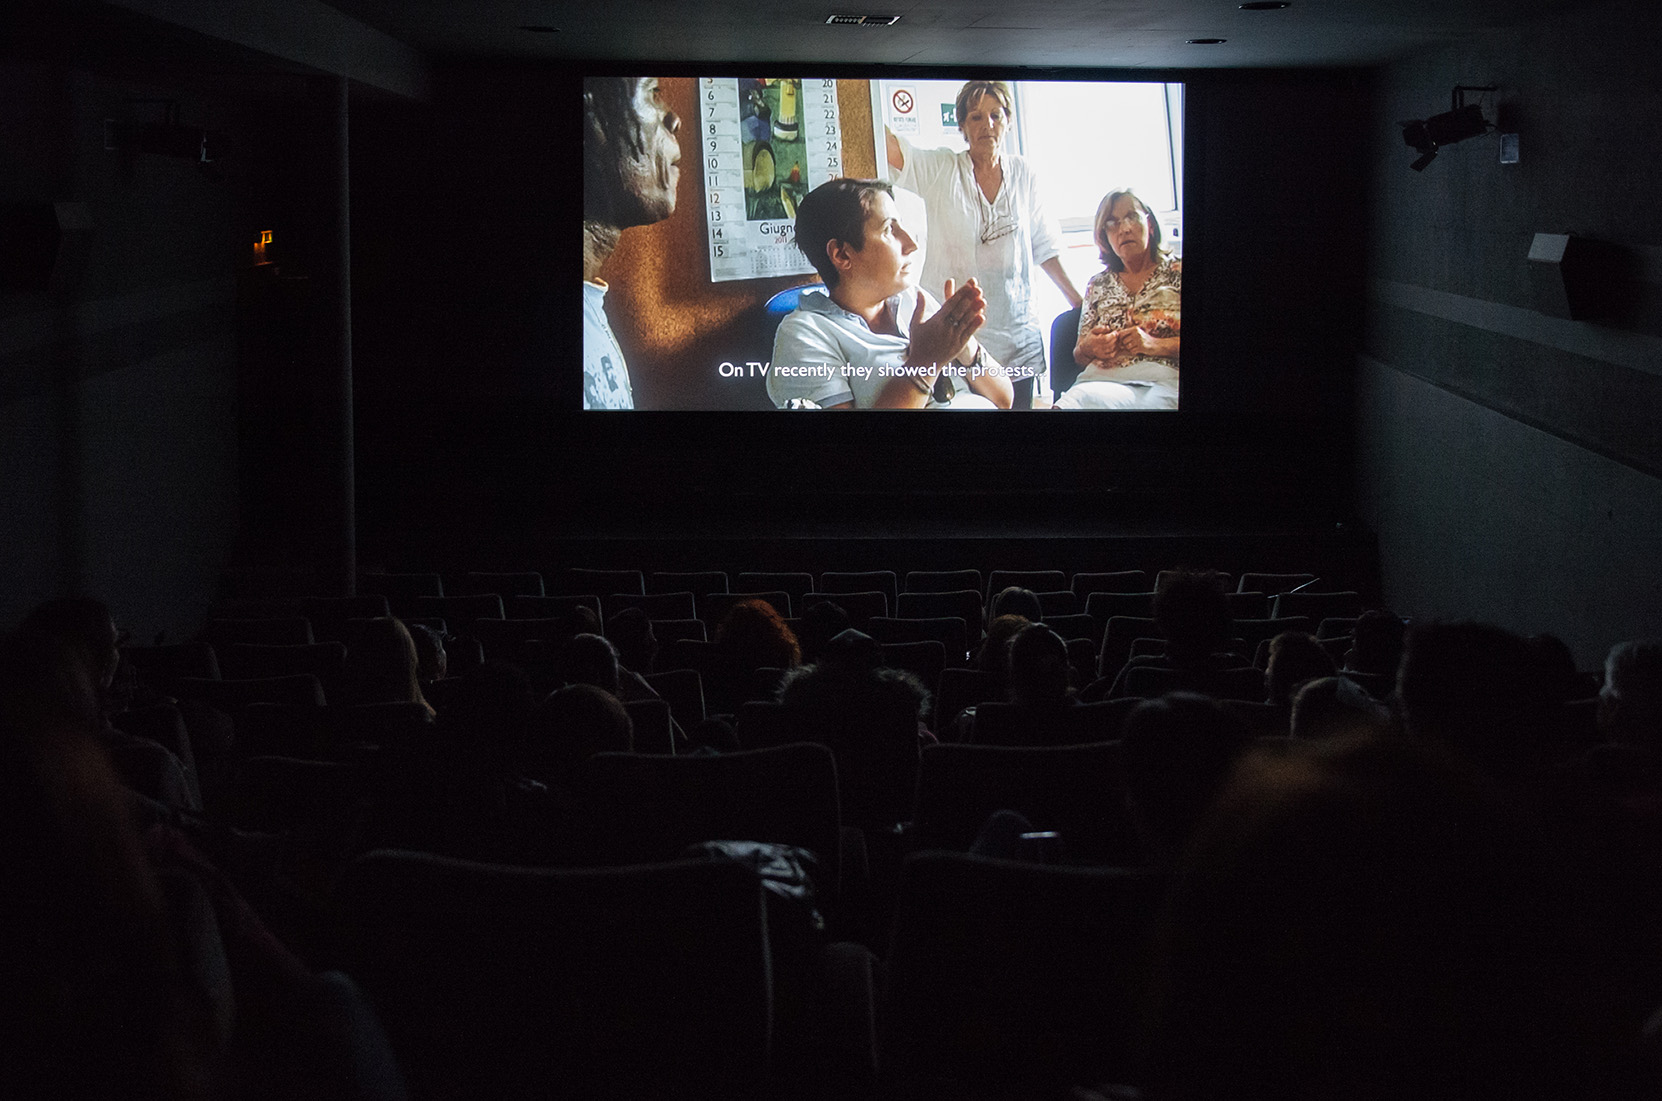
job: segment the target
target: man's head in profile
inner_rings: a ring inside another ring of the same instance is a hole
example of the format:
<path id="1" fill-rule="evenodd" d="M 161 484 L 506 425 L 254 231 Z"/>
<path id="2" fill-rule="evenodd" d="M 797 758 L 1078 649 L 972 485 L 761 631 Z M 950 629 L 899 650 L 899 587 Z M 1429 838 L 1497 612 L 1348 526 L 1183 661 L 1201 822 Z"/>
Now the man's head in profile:
<path id="1" fill-rule="evenodd" d="M 674 213 L 679 173 L 678 117 L 662 101 L 657 77 L 594 77 L 585 79 L 583 97 L 584 263 L 584 409 L 635 409 L 634 395 L 625 356 L 603 307 L 607 287 L 598 276 L 626 229 L 660 222 Z"/>
<path id="2" fill-rule="evenodd" d="M 680 147 L 676 136 L 681 120 L 661 100 L 657 77 L 591 77 L 584 80 L 584 226 L 610 229 L 614 246 L 616 233 L 628 228 L 652 224 L 668 217 L 674 211 L 679 173 Z"/>

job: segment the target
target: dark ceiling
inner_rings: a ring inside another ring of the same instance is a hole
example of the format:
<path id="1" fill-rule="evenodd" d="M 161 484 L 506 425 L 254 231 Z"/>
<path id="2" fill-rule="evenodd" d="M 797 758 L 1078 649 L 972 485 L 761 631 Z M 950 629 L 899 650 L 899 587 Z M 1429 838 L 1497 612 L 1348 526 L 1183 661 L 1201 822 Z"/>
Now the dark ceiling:
<path id="1" fill-rule="evenodd" d="M 777 0 L 468 0 L 336 0 L 333 6 L 436 59 L 449 56 L 687 61 L 783 61 L 933 65 L 1073 66 L 1130 68 L 1368 66 L 1518 23 L 1551 9 L 1574 6 L 1574 0 L 1295 0 L 1283 11 L 1245 11 L 1237 0 L 1006 0 L 1002 2 L 838 0 L 781 3 Z M 831 26 L 825 20 L 831 14 L 899 15 L 893 26 Z M 1219 45 L 1190 45 L 1197 38 L 1226 38 Z"/>

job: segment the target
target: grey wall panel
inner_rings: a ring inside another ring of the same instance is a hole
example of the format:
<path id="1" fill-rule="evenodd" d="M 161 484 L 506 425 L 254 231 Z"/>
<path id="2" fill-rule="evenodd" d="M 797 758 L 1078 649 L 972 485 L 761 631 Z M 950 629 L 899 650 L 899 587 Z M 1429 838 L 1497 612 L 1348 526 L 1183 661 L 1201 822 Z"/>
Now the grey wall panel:
<path id="1" fill-rule="evenodd" d="M 1484 619 L 1524 633 L 1551 631 L 1566 639 L 1584 668 L 1595 668 L 1612 642 L 1662 633 L 1662 572 L 1655 567 L 1662 542 L 1662 481 L 1365 357 L 1359 368 L 1359 511 L 1379 535 L 1383 593 L 1396 612 L 1415 617 Z"/>
<path id="2" fill-rule="evenodd" d="M 1651 474 L 1662 474 L 1662 376 L 1587 356 L 1575 355 L 1531 341 L 1377 302 L 1372 303 L 1365 350 L 1371 357 Z"/>

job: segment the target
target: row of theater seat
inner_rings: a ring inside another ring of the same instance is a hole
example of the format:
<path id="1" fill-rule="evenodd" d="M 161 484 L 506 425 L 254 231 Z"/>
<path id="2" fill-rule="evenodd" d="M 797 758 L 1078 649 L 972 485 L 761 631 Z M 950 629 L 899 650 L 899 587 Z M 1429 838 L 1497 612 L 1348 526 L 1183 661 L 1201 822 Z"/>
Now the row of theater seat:
<path id="1" fill-rule="evenodd" d="M 573 1097 L 781 1098 L 1064 1096 L 1073 1084 L 1139 1078 L 1138 1018 L 1148 942 L 1167 883 L 1160 873 L 1118 868 L 1046 867 L 944 852 L 919 854 L 906 863 L 881 980 L 872 954 L 846 942 L 823 944 L 803 932 L 800 915 L 782 912 L 752 873 L 734 864 L 692 861 L 580 870 L 483 864 L 384 849 L 361 856 L 343 874 L 336 897 L 344 935 L 343 962 L 374 1000 L 406 1071 L 423 1097 L 519 1096 L 545 1087 Z"/>
<path id="2" fill-rule="evenodd" d="M 834 602 L 858 625 L 877 618 L 924 619 L 956 617 L 974 625 L 984 621 L 987 604 L 976 589 L 889 594 L 878 590 L 854 591 L 759 589 L 721 593 L 575 594 L 560 596 L 418 596 L 401 603 L 398 615 L 409 620 L 444 622 L 464 631 L 480 620 L 554 620 L 570 614 L 574 608 L 588 608 L 604 621 L 627 609 L 641 609 L 652 621 L 702 622 L 708 634 L 737 602 L 762 599 L 786 619 L 799 617 L 815 603 Z M 354 597 L 318 598 L 302 601 L 237 601 L 220 606 L 209 628 L 208 640 L 291 644 L 339 638 L 352 620 L 392 614 L 393 608 L 380 593 Z M 1293 618 L 1355 618 L 1363 609 L 1363 598 L 1354 590 L 1273 594 L 1257 591 L 1229 593 L 1227 599 L 1232 616 L 1242 619 Z M 1034 591 L 1046 620 L 1087 616 L 1098 633 L 1113 616 L 1152 617 L 1154 592 L 1078 594 L 1070 590 Z M 258 629 L 246 625 L 254 621 L 266 625 Z"/>
<path id="3" fill-rule="evenodd" d="M 1152 575 L 1142 570 L 1067 573 L 1059 570 L 967 570 L 898 572 L 889 570 L 805 572 L 795 571 L 741 571 L 731 576 L 725 571 L 665 572 L 572 568 L 560 572 L 550 587 L 539 572 L 467 573 L 447 587 L 438 573 L 368 574 L 359 578 L 359 593 L 384 595 L 402 615 L 410 611 L 416 598 L 452 595 L 496 595 L 504 598 L 552 595 L 666 595 L 691 592 L 695 597 L 731 593 L 784 592 L 796 601 L 809 592 L 836 593 L 883 592 L 892 608 L 899 594 L 975 591 L 987 600 L 1009 585 L 1047 593 L 1070 592 L 1082 599 L 1095 592 L 1142 593 L 1155 592 L 1167 570 Z M 1237 579 L 1222 573 L 1219 581 L 1234 592 L 1277 594 L 1315 587 L 1320 580 L 1314 573 L 1246 573 Z"/>
<path id="4" fill-rule="evenodd" d="M 1081 571 L 1073 574 L 1051 569 L 972 569 L 898 572 L 890 570 L 826 571 L 817 575 L 803 571 L 740 571 L 730 577 L 728 571 L 644 571 L 636 569 L 567 568 L 559 572 L 550 587 L 538 571 L 468 572 L 451 583 L 463 595 L 492 593 L 500 596 L 599 593 L 645 594 L 691 592 L 699 595 L 738 591 L 836 592 L 883 591 L 892 597 L 901 592 L 938 592 L 971 589 L 989 596 L 1010 585 L 1041 591 L 1070 590 L 1082 596 L 1094 592 L 1148 592 L 1158 588 L 1165 570 L 1152 575 L 1145 570 Z M 421 596 L 446 596 L 444 577 L 437 573 L 373 573 L 360 576 L 359 592 L 383 594 L 395 602 Z M 1240 592 L 1285 592 L 1312 585 L 1320 578 L 1309 572 L 1244 572 L 1237 579 L 1228 574 L 1219 574 L 1224 586 Z"/>

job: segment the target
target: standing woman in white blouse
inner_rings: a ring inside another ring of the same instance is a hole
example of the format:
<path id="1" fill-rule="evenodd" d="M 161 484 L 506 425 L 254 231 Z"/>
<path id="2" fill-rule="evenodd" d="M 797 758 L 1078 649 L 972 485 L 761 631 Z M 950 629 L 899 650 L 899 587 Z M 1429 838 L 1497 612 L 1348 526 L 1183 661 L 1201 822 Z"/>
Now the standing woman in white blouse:
<path id="1" fill-rule="evenodd" d="M 949 278 L 961 285 L 974 277 L 986 300 L 986 324 L 976 336 L 996 361 L 1008 368 L 1023 367 L 1033 376 L 1042 376 L 1046 369 L 1040 325 L 1031 305 L 1034 268 L 1042 268 L 1073 306 L 1083 299 L 1059 260 L 1060 235 L 1053 220 L 1046 214 L 1035 172 L 1023 157 L 1005 151 L 1004 143 L 1013 115 L 1013 94 L 1002 81 L 971 81 L 962 87 L 955 102 L 958 127 L 970 146 L 966 152 L 918 148 L 886 131 L 887 159 L 898 174 L 896 184 L 921 194 L 928 209 L 923 287 L 938 291 Z"/>

